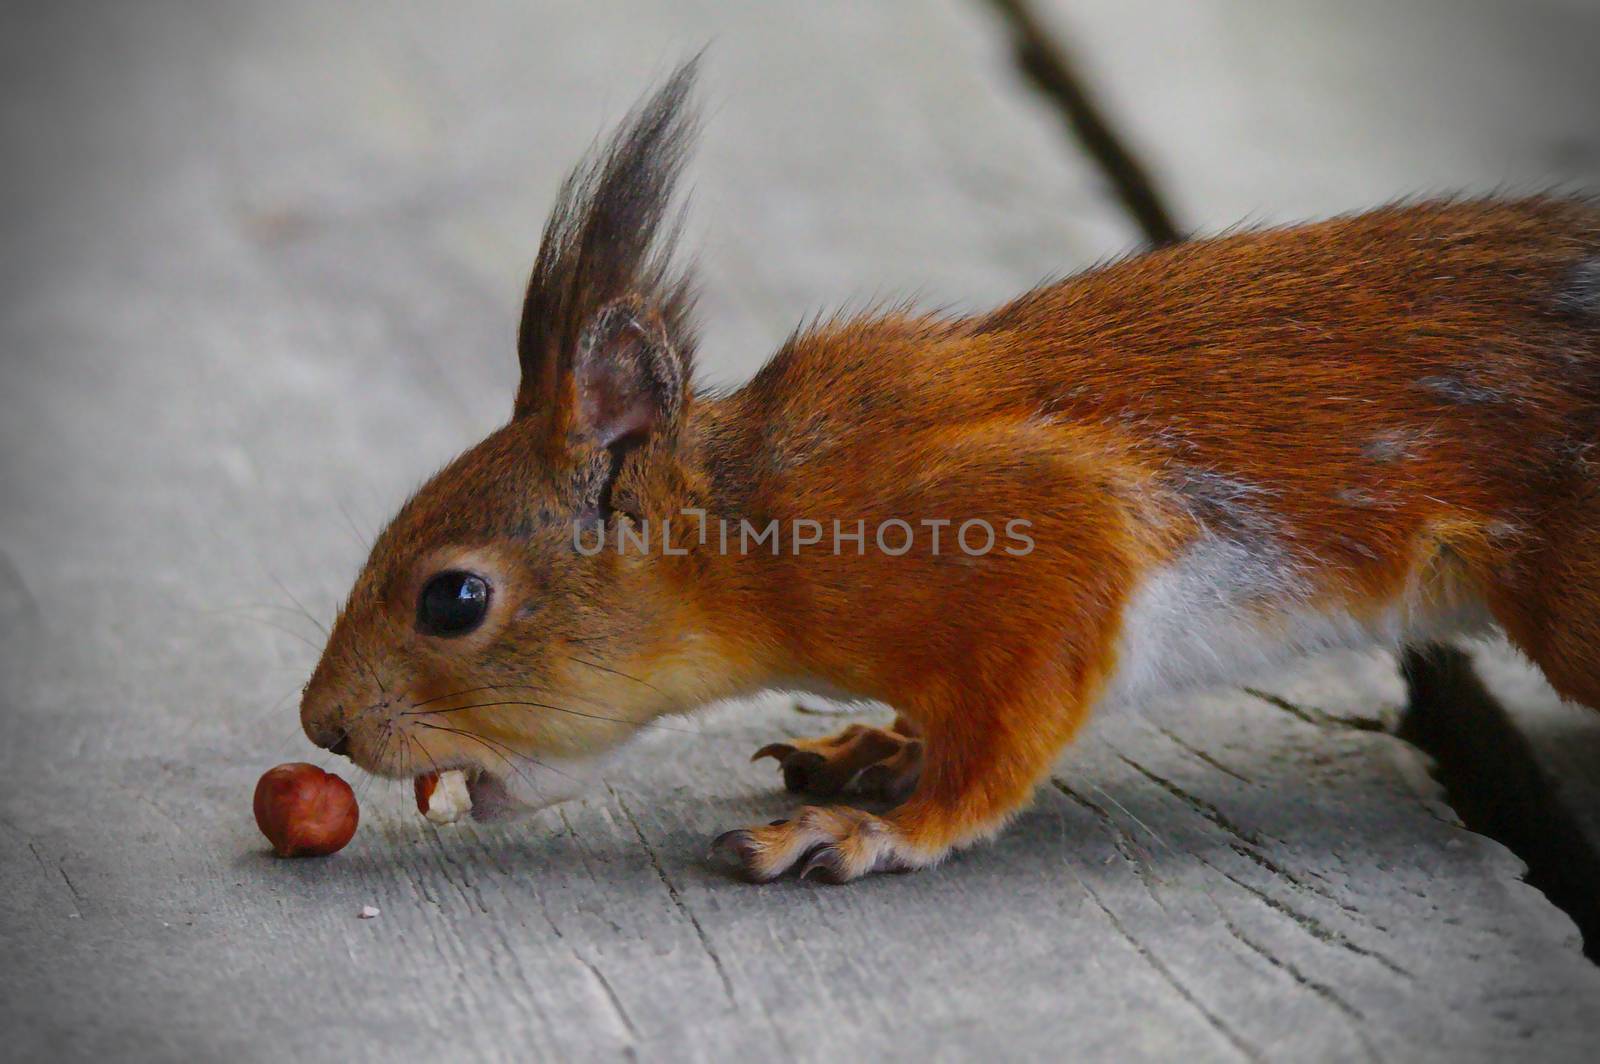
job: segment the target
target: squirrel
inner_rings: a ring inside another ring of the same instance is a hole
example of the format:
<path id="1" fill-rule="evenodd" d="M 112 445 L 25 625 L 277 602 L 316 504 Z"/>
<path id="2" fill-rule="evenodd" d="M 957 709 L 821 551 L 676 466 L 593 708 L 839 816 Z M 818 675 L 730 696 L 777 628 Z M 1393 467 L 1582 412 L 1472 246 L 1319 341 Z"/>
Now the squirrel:
<path id="1" fill-rule="evenodd" d="M 682 213 L 673 189 L 694 132 L 692 61 L 680 68 L 566 179 L 543 233 L 519 322 L 520 379 L 510 421 L 429 479 L 383 530 L 334 625 L 299 709 L 310 740 L 393 779 L 464 770 L 474 817 L 487 820 L 573 797 L 626 741 L 662 717 L 770 687 L 816 691 L 893 706 L 895 723 L 765 746 L 792 791 L 880 800 L 806 806 L 785 820 L 726 832 L 714 845 L 755 882 L 796 870 L 832 882 L 927 867 L 1000 829 L 1023 805 L 1092 710 L 1235 682 L 1313 651 L 1350 646 L 1413 647 L 1497 625 L 1566 698 L 1600 708 L 1600 205 L 1566 195 L 1404 203 L 1312 224 L 1226 233 L 1112 261 L 970 317 L 889 307 L 800 328 L 744 386 L 718 394 L 694 389 L 693 279 L 673 255 Z"/>

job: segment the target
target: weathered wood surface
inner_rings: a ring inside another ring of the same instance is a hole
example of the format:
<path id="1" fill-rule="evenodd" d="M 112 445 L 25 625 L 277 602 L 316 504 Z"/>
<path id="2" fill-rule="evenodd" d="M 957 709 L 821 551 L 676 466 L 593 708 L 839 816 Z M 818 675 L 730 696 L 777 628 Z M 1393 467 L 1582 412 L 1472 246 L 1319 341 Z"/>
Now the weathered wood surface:
<path id="1" fill-rule="evenodd" d="M 0 705 L 0 929 L 0 1028 L 17 1059 L 549 1058 L 1061 1058 L 1582 1059 L 1600 1029 L 1600 974 L 1579 955 L 1570 922 L 1521 881 L 1514 857 L 1456 824 L 1413 750 L 1394 737 L 1337 721 L 1375 719 L 1400 696 L 1383 662 L 1320 664 L 1270 686 L 1296 709 L 1234 693 L 1100 719 L 1011 831 L 934 872 L 831 888 L 741 885 L 704 858 L 714 833 L 789 808 L 770 767 L 745 760 L 765 740 L 835 726 L 775 698 L 653 732 L 598 795 L 515 826 L 434 831 L 413 814 L 403 787 L 363 784 L 364 828 L 344 854 L 320 863 L 270 859 L 249 819 L 248 792 L 263 767 L 309 754 L 292 709 L 318 633 L 292 612 L 294 598 L 325 617 L 362 553 L 361 541 L 409 486 L 508 410 L 515 295 L 560 171 L 653 75 L 715 35 L 694 229 L 705 236 L 709 373 L 724 380 L 745 375 L 802 314 L 852 297 L 921 288 L 929 300 L 987 301 L 1131 243 L 1134 235 L 1005 64 L 1004 36 L 981 7 L 947 3 L 778 7 L 597 3 L 576 8 L 72 5 L 9 9 L 0 42 L 0 127 L 9 145 L 0 399 Z"/>

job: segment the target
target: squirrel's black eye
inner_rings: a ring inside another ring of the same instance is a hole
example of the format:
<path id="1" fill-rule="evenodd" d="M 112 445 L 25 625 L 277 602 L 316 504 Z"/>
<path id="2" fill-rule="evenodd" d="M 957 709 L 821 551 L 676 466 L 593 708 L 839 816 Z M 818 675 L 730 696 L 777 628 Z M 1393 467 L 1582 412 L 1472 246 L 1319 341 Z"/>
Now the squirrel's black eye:
<path id="1" fill-rule="evenodd" d="M 431 578 L 423 588 L 418 601 L 417 627 L 422 633 L 438 636 L 455 636 L 467 633 L 478 627 L 486 616 L 490 597 L 490 587 L 484 579 L 472 573 L 463 571 L 446 571 Z"/>

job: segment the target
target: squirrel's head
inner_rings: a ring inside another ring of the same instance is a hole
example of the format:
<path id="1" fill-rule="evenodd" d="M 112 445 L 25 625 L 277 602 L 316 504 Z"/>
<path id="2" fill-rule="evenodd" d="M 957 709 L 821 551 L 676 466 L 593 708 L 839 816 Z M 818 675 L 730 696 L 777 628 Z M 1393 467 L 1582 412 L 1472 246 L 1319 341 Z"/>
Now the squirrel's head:
<path id="1" fill-rule="evenodd" d="M 523 308 L 518 341 L 521 376 L 511 421 L 441 470 L 408 501 L 381 535 L 339 616 L 303 696 L 300 719 L 309 738 L 375 773 L 398 778 L 452 768 L 467 768 L 478 817 L 569 797 L 583 769 L 659 715 L 700 698 L 698 663 L 710 652 L 685 583 L 691 560 L 652 549 L 623 552 L 582 546 L 649 520 L 652 535 L 698 496 L 685 427 L 693 346 L 690 280 L 672 265 L 673 190 L 694 124 L 686 104 L 696 64 L 684 65 L 566 180 L 544 232 Z"/>

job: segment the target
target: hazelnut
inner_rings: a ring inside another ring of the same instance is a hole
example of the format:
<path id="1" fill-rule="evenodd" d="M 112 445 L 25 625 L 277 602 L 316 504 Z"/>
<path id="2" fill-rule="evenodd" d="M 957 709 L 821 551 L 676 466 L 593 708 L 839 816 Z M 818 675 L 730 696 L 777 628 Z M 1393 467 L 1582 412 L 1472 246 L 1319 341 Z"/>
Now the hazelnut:
<path id="1" fill-rule="evenodd" d="M 418 811 L 433 823 L 441 825 L 457 822 L 471 809 L 472 803 L 464 772 L 460 770 L 450 770 L 440 773 L 426 773 L 414 779 L 414 791 Z"/>
<path id="2" fill-rule="evenodd" d="M 256 786 L 253 805 L 257 824 L 280 857 L 319 856 L 331 854 L 343 848 L 353 837 L 359 821 L 359 808 L 351 787 L 343 779 L 309 763 L 290 763 L 277 766 L 264 773 Z"/>
<path id="3" fill-rule="evenodd" d="M 417 808 L 419 813 L 426 815 L 428 810 L 431 797 L 438 784 L 439 777 L 437 773 L 430 772 L 417 776 L 414 780 L 414 795 Z"/>

